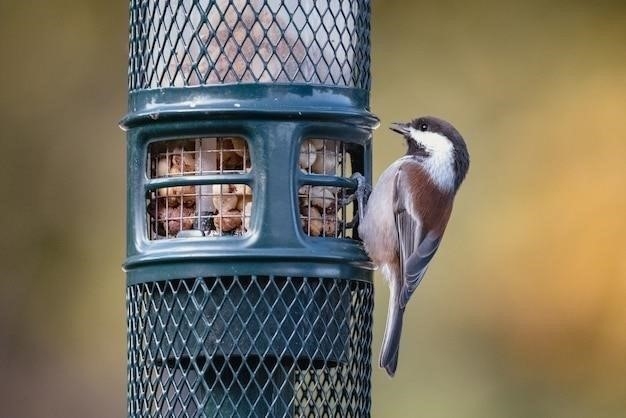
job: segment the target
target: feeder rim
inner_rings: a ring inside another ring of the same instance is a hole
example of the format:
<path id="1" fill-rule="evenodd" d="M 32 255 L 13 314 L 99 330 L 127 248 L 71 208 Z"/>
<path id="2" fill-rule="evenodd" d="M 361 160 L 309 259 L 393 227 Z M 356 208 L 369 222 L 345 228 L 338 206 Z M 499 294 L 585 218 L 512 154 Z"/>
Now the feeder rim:
<path id="1" fill-rule="evenodd" d="M 248 84 L 232 84 L 158 88 L 130 91 L 129 96 L 129 113 L 120 121 L 120 128 L 127 129 L 144 124 L 165 121 L 205 118 L 218 119 L 272 119 L 295 120 L 334 120 L 375 129 L 379 124 L 379 120 L 369 109 L 369 90 L 356 88 L 302 84 L 250 83 Z"/>

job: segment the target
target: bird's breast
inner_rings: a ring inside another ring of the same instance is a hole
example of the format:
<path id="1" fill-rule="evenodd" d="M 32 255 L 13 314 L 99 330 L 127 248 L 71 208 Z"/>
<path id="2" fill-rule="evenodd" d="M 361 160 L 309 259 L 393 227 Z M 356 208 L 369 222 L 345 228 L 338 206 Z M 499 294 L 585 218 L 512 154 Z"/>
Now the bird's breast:
<path id="1" fill-rule="evenodd" d="M 400 161 L 396 161 L 383 172 L 380 177 L 369 198 L 363 221 L 359 226 L 359 234 L 371 259 L 379 266 L 392 263 L 397 256 L 398 247 L 397 234 L 395 227 L 394 207 L 393 203 L 394 195 L 394 180 L 400 165 Z"/>

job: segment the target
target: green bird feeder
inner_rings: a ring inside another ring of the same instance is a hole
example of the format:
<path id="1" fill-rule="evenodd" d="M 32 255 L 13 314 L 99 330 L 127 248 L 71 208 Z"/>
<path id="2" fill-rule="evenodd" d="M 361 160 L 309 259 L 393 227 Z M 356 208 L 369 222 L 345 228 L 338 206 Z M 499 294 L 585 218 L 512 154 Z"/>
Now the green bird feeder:
<path id="1" fill-rule="evenodd" d="M 371 183 L 371 134 L 378 121 L 369 111 L 370 61 L 370 6 L 368 0 L 284 1 L 260 0 L 130 0 L 129 112 L 121 123 L 127 134 L 128 191 L 127 242 L 128 400 L 128 417 L 365 417 L 370 415 L 371 339 L 373 300 L 372 274 L 354 223 L 359 205 L 350 199 L 358 184 L 351 175 L 359 172 Z"/>

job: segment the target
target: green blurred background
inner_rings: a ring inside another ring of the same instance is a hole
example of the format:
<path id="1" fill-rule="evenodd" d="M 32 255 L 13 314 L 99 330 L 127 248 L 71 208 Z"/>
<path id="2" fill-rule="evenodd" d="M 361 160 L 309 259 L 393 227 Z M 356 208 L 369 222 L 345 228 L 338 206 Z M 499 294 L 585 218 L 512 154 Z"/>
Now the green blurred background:
<path id="1" fill-rule="evenodd" d="M 373 63 L 372 108 L 384 124 L 374 135 L 375 176 L 404 150 L 402 141 L 383 126 L 391 122 L 429 113 L 452 120 L 468 142 L 473 162 L 440 251 L 408 309 L 398 375 L 391 381 L 376 367 L 373 378 L 373 417 L 626 417 L 626 40 L 626 4 L 621 1 L 556 1 L 552 2 L 450 1 L 413 2 L 385 0 L 373 2 Z M 116 123 L 126 113 L 127 3 L 121 2 L 55 0 L 46 2 L 0 2 L 0 83 L 2 222 L 0 301 L 0 415 L 8 417 L 120 417 L 125 415 L 125 281 L 120 266 L 124 259 L 125 197 L 125 136 Z M 373 354 L 377 358 L 386 312 L 387 290 L 377 276 L 376 316 Z"/>

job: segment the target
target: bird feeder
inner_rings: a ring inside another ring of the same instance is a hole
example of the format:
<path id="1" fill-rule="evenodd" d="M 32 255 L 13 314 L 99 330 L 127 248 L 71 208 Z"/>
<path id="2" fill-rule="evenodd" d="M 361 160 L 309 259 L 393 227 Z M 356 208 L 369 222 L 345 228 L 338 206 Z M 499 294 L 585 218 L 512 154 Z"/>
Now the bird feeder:
<path id="1" fill-rule="evenodd" d="M 369 111 L 370 9 L 368 0 L 291 1 L 257 0 L 130 0 L 129 112 L 121 124 L 127 132 L 127 249 L 128 417 L 266 417 L 369 416 L 373 295 L 372 274 L 353 222 L 358 205 L 348 199 L 358 185 L 351 176 L 358 171 L 371 181 L 371 134 L 378 121 Z"/>

